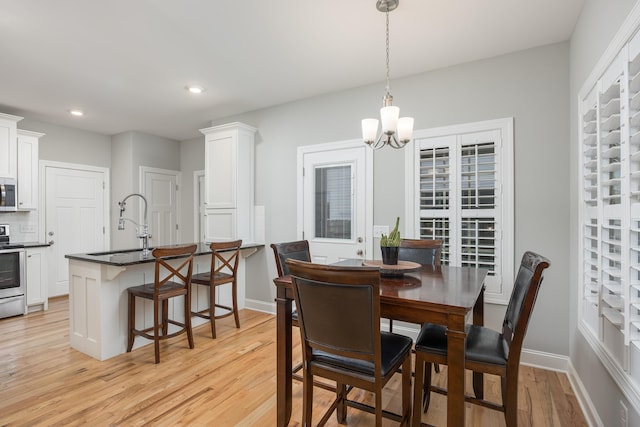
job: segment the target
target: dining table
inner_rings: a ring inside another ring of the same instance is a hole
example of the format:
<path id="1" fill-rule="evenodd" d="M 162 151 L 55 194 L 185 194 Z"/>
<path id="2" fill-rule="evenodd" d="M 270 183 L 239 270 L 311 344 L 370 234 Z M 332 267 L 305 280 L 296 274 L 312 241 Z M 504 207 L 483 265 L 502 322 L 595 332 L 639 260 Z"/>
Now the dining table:
<path id="1" fill-rule="evenodd" d="M 477 325 L 484 325 L 484 282 L 489 270 L 475 267 L 442 265 L 443 266 L 422 266 L 414 271 L 404 273 L 381 268 L 380 285 L 380 306 L 381 317 L 418 324 L 429 322 L 442 325 L 447 328 L 447 382 L 447 426 L 463 427 L 465 423 L 465 343 L 466 339 L 465 326 L 467 315 L 472 311 L 472 322 Z M 292 409 L 292 304 L 293 300 L 292 281 L 290 276 L 282 276 L 274 279 L 276 290 L 277 346 L 277 426 L 288 426 Z M 473 373 L 473 390 L 477 398 L 483 398 L 483 374 Z M 361 259 L 346 259 L 333 265 L 354 266 L 354 267 L 373 264 Z"/>

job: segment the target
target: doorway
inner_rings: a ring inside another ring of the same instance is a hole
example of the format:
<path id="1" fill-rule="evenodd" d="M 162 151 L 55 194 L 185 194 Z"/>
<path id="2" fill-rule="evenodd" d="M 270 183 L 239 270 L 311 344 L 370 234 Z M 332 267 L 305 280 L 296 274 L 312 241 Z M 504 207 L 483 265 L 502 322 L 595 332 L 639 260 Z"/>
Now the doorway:
<path id="1" fill-rule="evenodd" d="M 154 247 L 176 244 L 180 241 L 179 236 L 179 222 L 177 204 L 179 197 L 180 172 L 171 170 L 167 170 L 142 166 L 140 169 L 140 187 L 144 196 L 147 200 L 147 220 L 151 236 L 151 245 Z"/>
<path id="2" fill-rule="evenodd" d="M 373 153 L 358 140 L 299 147 L 298 152 L 298 236 L 309 241 L 313 263 L 332 263 L 343 259 L 372 257 L 373 239 Z"/>
<path id="3" fill-rule="evenodd" d="M 109 217 L 108 210 L 108 191 L 109 173 L 108 169 L 81 165 L 42 161 L 40 169 L 40 187 L 44 200 L 44 214 L 40 219 L 40 228 L 41 240 L 50 243 L 48 268 L 50 280 L 48 290 L 49 297 L 69 294 L 69 280 L 68 263 L 65 255 L 75 253 L 83 253 L 106 250 L 109 244 L 106 226 Z"/>

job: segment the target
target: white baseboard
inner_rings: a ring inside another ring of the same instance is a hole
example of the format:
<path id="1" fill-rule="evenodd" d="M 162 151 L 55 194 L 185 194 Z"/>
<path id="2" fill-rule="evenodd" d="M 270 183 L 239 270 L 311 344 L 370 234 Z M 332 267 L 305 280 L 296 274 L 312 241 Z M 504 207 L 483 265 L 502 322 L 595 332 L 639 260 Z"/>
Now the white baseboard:
<path id="1" fill-rule="evenodd" d="M 591 400 L 588 392 L 577 373 L 572 364 L 569 362 L 569 369 L 567 373 L 571 386 L 589 426 L 592 427 L 604 427 L 604 425 L 598 414 L 596 409 Z"/>
<path id="2" fill-rule="evenodd" d="M 257 311 L 275 315 L 276 313 L 276 307 L 275 303 L 271 302 L 271 303 L 259 300 L 249 299 L 245 299 L 245 308 Z"/>

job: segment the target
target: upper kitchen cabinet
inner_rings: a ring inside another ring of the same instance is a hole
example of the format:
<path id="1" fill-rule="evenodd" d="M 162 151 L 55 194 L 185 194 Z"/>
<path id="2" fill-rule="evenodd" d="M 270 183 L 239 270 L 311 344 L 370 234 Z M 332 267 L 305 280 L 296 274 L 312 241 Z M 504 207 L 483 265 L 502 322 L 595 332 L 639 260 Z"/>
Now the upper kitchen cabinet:
<path id="1" fill-rule="evenodd" d="M 23 119 L 21 117 L 0 113 L 0 177 L 11 178 L 17 179 L 17 122 Z"/>
<path id="2" fill-rule="evenodd" d="M 41 133 L 22 130 L 18 130 L 17 149 L 17 161 L 18 209 L 21 210 L 34 210 L 38 208 L 38 186 L 39 182 L 38 177 L 38 158 L 39 138 L 45 135 Z"/>
<path id="3" fill-rule="evenodd" d="M 205 239 L 209 241 L 219 239 L 241 239 L 247 242 L 253 242 L 254 182 L 254 152 L 255 134 L 257 129 L 242 123 L 236 122 L 228 124 L 212 127 L 200 130 L 205 136 Z"/>

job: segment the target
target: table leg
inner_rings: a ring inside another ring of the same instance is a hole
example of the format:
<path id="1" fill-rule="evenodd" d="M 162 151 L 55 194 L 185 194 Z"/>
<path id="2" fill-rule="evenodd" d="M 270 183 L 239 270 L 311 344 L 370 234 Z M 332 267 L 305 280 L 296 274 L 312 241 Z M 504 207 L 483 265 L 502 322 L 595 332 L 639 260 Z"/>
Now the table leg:
<path id="1" fill-rule="evenodd" d="M 466 339 L 465 326 L 465 320 L 464 316 L 450 315 L 447 330 L 448 353 L 447 360 L 448 365 L 447 422 L 447 426 L 464 427 L 465 423 L 465 344 Z"/>
<path id="2" fill-rule="evenodd" d="M 292 405 L 292 321 L 291 317 L 292 307 L 292 300 L 287 298 L 284 289 L 279 287 L 277 293 L 276 303 L 277 317 L 277 426 L 287 426 L 291 417 Z"/>
<path id="3" fill-rule="evenodd" d="M 485 288 L 483 288 L 474 307 L 473 312 L 473 324 L 479 326 L 484 326 L 484 292 Z M 483 373 L 473 372 L 473 388 L 475 397 L 479 399 L 483 399 Z"/>

